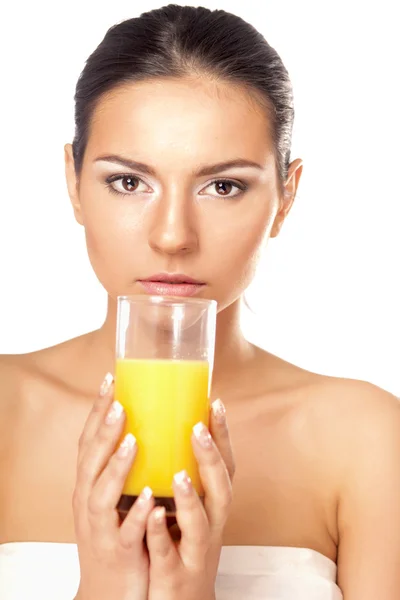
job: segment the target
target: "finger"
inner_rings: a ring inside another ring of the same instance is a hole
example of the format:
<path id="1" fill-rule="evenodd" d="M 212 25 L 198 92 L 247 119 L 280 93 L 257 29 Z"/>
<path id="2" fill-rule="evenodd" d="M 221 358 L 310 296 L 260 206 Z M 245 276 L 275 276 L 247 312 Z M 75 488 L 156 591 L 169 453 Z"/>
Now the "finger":
<path id="1" fill-rule="evenodd" d="M 145 487 L 134 503 L 131 507 L 122 524 L 119 530 L 119 538 L 121 546 L 126 549 L 138 548 L 143 549 L 142 543 L 146 532 L 146 526 L 150 513 L 154 506 L 154 500 L 152 491 L 149 487 Z"/>
<path id="2" fill-rule="evenodd" d="M 93 439 L 111 404 L 112 400 L 114 386 L 113 385 L 114 380 L 111 373 L 107 373 L 101 386 L 99 392 L 99 394 L 92 407 L 87 418 L 81 435 L 79 441 L 78 464 L 85 451 L 88 444 Z"/>
<path id="3" fill-rule="evenodd" d="M 121 435 L 125 417 L 124 411 L 122 406 L 119 402 L 114 401 L 111 406 L 109 411 L 100 426 L 95 436 L 89 443 L 77 469 L 77 487 L 84 503 L 88 498 L 94 485 L 107 463 L 116 446 Z"/>
<path id="4" fill-rule="evenodd" d="M 174 495 L 176 507 L 176 518 L 181 534 L 181 539 L 179 545 L 179 554 L 182 561 L 186 567 L 192 570 L 202 570 L 205 566 L 205 559 L 209 546 L 209 526 L 206 513 L 202 503 L 197 493 L 193 487 L 190 479 L 185 471 L 181 471 L 174 476 L 173 483 Z"/>
<path id="5" fill-rule="evenodd" d="M 228 428 L 226 416 L 226 410 L 224 405 L 220 399 L 216 399 L 211 405 L 210 418 L 210 432 L 215 444 L 217 447 L 227 468 L 231 480 L 232 480 L 235 472 L 235 461 Z"/>
<path id="6" fill-rule="evenodd" d="M 114 529 L 119 523 L 118 514 L 116 508 L 119 499 L 121 495 L 123 486 L 137 452 L 137 445 L 134 436 L 129 432 L 124 438 L 118 449 L 112 456 L 94 486 L 88 500 L 88 518 L 94 530 L 103 530 L 110 527 Z"/>
<path id="7" fill-rule="evenodd" d="M 193 427 L 192 445 L 198 463 L 200 476 L 205 492 L 204 507 L 210 525 L 210 529 L 213 536 L 221 536 L 227 517 L 232 498 L 232 490 L 230 477 L 227 468 L 217 447 L 206 426 L 202 423 L 198 423 Z"/>
<path id="8" fill-rule="evenodd" d="M 150 514 L 147 525 L 147 532 L 146 539 L 149 552 L 151 568 L 157 573 L 157 577 L 162 576 L 167 577 L 180 563 L 180 557 L 168 531 L 165 508 L 161 506 L 154 509 Z"/>

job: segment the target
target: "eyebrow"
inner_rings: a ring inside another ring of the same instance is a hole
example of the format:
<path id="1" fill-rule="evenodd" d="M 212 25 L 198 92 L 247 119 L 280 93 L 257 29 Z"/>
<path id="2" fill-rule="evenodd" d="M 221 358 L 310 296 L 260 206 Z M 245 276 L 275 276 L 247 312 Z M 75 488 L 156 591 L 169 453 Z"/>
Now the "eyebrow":
<path id="1" fill-rule="evenodd" d="M 213 175 L 226 170 L 234 168 L 242 168 L 249 167 L 256 168 L 260 170 L 264 170 L 264 167 L 256 162 L 245 159 L 240 158 L 201 167 L 195 174 L 197 177 L 204 176 Z M 108 155 L 96 158 L 94 162 L 104 161 L 119 164 L 133 170 L 139 171 L 144 174 L 151 176 L 156 176 L 156 172 L 155 169 L 148 165 L 117 155 Z"/>

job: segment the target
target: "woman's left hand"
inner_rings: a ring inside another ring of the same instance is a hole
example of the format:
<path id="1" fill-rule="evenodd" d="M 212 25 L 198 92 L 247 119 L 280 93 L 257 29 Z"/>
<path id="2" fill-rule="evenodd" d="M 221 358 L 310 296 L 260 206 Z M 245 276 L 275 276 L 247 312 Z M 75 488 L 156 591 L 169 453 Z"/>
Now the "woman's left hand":
<path id="1" fill-rule="evenodd" d="M 206 427 L 199 424 L 195 426 L 192 441 L 194 452 L 198 463 L 200 476 L 205 491 L 204 506 L 184 472 L 175 477 L 173 483 L 176 506 L 176 518 L 181 534 L 181 539 L 177 542 L 173 540 L 167 527 L 164 508 L 154 508 L 148 519 L 147 530 L 147 542 L 150 558 L 150 575 L 149 600 L 215 600 L 215 583 L 222 544 L 223 532 L 232 497 L 232 488 L 231 484 L 234 472 L 234 461 L 225 414 L 225 409 L 218 399 L 213 404 L 210 413 L 210 433 Z"/>

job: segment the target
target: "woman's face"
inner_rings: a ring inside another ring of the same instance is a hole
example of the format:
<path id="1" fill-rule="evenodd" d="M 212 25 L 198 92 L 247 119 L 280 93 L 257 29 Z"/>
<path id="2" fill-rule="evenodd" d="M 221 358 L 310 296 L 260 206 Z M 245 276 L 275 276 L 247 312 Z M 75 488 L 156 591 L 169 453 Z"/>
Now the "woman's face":
<path id="1" fill-rule="evenodd" d="M 77 220 L 85 227 L 89 258 L 99 279 L 111 297 L 154 291 L 154 285 L 140 282 L 164 274 L 178 274 L 199 281 L 202 285 L 176 288 L 178 292 L 217 300 L 220 310 L 234 302 L 244 291 L 253 277 L 260 253 L 268 238 L 277 234 L 294 198 L 302 169 L 300 160 L 292 163 L 285 194 L 280 194 L 272 145 L 265 113 L 245 92 L 229 84 L 215 83 L 199 79 L 175 80 L 169 79 L 130 84 L 117 89 L 102 99 L 95 110 L 78 186 L 74 172 L 71 145 L 66 146 L 66 168 L 68 187 Z M 158 286 L 159 293 L 165 293 L 165 288 Z"/>

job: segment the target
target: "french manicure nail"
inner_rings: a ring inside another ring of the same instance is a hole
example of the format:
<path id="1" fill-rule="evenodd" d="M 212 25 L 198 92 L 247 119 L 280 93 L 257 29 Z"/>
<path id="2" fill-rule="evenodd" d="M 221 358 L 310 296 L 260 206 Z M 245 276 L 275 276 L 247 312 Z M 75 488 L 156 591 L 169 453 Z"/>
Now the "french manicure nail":
<path id="1" fill-rule="evenodd" d="M 166 510 L 164 506 L 159 506 L 161 507 L 157 507 L 154 511 L 154 518 L 158 526 L 163 524 L 165 520 Z"/>
<path id="2" fill-rule="evenodd" d="M 174 479 L 173 477 L 175 483 L 178 487 L 184 494 L 188 494 L 191 493 L 192 487 L 190 478 L 185 470 L 182 470 L 174 475 Z"/>
<path id="3" fill-rule="evenodd" d="M 193 432 L 196 438 L 202 447 L 209 450 L 212 446 L 212 439 L 210 434 L 206 426 L 202 422 L 198 422 L 193 428 Z"/>
<path id="4" fill-rule="evenodd" d="M 113 375 L 109 372 L 108 372 L 105 377 L 102 383 L 100 388 L 100 392 L 99 392 L 102 397 L 106 396 L 110 390 L 114 380 Z"/>
<path id="5" fill-rule="evenodd" d="M 117 451 L 117 456 L 120 458 L 126 458 L 130 453 L 134 447 L 136 443 L 136 440 L 132 433 L 128 433 L 124 438 L 119 447 Z"/>
<path id="6" fill-rule="evenodd" d="M 224 424 L 226 420 L 226 410 L 224 405 L 220 399 L 216 399 L 212 404 L 211 406 L 213 414 L 217 422 L 221 424 Z"/>
<path id="7" fill-rule="evenodd" d="M 144 506 L 150 500 L 153 495 L 153 492 L 151 488 L 147 486 L 145 486 L 138 497 L 136 501 L 136 502 L 139 506 Z"/>
<path id="8" fill-rule="evenodd" d="M 114 401 L 111 405 L 106 417 L 105 422 L 107 425 L 111 425 L 115 424 L 122 415 L 123 411 L 123 407 L 118 401 Z"/>

